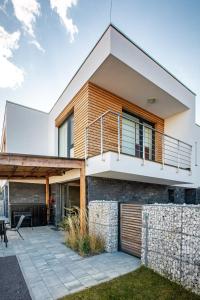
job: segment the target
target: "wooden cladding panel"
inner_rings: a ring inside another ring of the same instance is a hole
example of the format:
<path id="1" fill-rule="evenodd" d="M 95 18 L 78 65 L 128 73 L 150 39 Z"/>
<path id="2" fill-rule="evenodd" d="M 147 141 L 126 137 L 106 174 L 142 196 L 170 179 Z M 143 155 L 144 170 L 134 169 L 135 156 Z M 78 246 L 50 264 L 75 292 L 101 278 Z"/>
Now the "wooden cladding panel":
<path id="1" fill-rule="evenodd" d="M 103 152 L 112 151 L 116 152 L 118 144 L 117 145 L 118 138 L 117 117 L 116 115 L 108 114 L 104 116 L 103 121 Z M 94 156 L 100 153 L 101 151 L 101 120 L 99 119 L 98 121 L 94 123 L 91 127 L 88 128 L 88 152 L 89 156 Z"/>
<path id="2" fill-rule="evenodd" d="M 123 203 L 120 207 L 120 247 L 122 251 L 129 253 L 135 256 L 141 257 L 141 246 L 142 224 L 142 206 L 140 205 Z"/>
<path id="3" fill-rule="evenodd" d="M 59 127 L 70 114 L 74 111 L 74 158 L 84 158 L 85 150 L 85 127 L 108 110 L 110 110 L 122 114 L 123 109 L 135 114 L 150 122 L 155 123 L 155 129 L 164 132 L 164 120 L 153 114 L 144 110 L 136 105 L 109 92 L 89 82 L 88 81 L 81 89 L 55 120 L 56 126 Z M 117 151 L 118 134 L 117 121 L 117 116 L 108 115 L 104 119 L 104 132 L 103 136 L 104 152 L 109 151 Z M 92 156 L 100 154 L 100 127 L 100 120 L 91 126 L 88 132 L 88 152 L 89 156 Z M 156 151 L 155 160 L 161 162 L 162 158 L 162 139 L 160 134 L 155 134 L 155 147 Z"/>
<path id="4" fill-rule="evenodd" d="M 56 118 L 55 123 L 57 127 L 61 126 L 62 124 L 69 115 L 73 112 L 74 112 L 74 157 L 77 158 L 84 158 L 85 135 L 85 129 L 88 124 L 88 84 L 85 84 L 81 89 L 70 102 L 64 109 L 58 117 Z"/>
<path id="5" fill-rule="evenodd" d="M 160 129 L 164 127 L 164 120 L 161 118 L 153 114 L 126 100 L 115 95 L 110 92 L 103 89 L 89 82 L 89 122 L 93 121 L 96 118 L 101 114 L 107 110 L 110 110 L 121 113 L 123 109 L 131 112 L 143 118 L 148 121 L 156 124 L 156 127 L 160 127 Z M 95 108 L 95 111 L 93 111 L 93 108 Z"/>
<path id="6" fill-rule="evenodd" d="M 88 118 L 89 124 L 105 112 L 109 110 L 122 114 L 122 111 L 125 110 L 138 116 L 150 122 L 155 124 L 155 129 L 163 133 L 164 131 L 164 120 L 161 118 L 141 108 L 136 105 L 109 92 L 89 82 L 88 93 Z M 110 114 L 105 116 L 103 121 L 104 123 L 103 141 L 104 147 L 104 152 L 108 151 L 108 150 L 112 151 L 117 152 L 118 134 L 117 120 L 117 116 L 116 116 Z M 92 156 L 100 154 L 100 120 L 89 128 L 88 135 L 88 145 L 89 147 L 88 152 L 89 156 Z M 155 137 L 155 159 L 158 163 L 162 161 L 162 135 L 156 132 Z"/>
<path id="7" fill-rule="evenodd" d="M 85 150 L 85 129 L 88 124 L 88 85 L 86 85 L 85 88 L 84 93 L 83 93 L 78 97 L 74 106 L 74 154 L 75 158 L 84 158 Z"/>

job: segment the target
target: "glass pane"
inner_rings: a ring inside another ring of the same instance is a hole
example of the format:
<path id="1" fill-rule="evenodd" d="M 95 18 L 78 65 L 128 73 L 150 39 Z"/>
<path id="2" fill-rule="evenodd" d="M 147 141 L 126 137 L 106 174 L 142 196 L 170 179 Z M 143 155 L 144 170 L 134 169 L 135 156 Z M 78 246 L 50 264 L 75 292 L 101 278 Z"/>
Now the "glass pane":
<path id="1" fill-rule="evenodd" d="M 147 125 L 148 127 L 143 127 L 144 137 L 144 141 L 145 155 L 145 159 L 153 160 L 152 159 L 152 151 L 153 133 L 151 128 L 148 128 L 153 126 L 148 125 L 144 123 L 144 125 Z"/>
<path id="2" fill-rule="evenodd" d="M 64 122 L 59 129 L 59 156 L 62 157 L 67 157 L 67 131 L 68 125 L 66 120 L 65 124 Z"/>
<path id="3" fill-rule="evenodd" d="M 138 124 L 134 122 L 139 122 L 139 120 L 133 116 L 126 113 L 123 113 L 124 118 L 122 118 L 122 152 L 128 154 L 135 156 L 138 156 L 138 154 L 140 151 L 140 146 L 139 139 L 140 141 L 139 132 L 139 124 Z"/>
<path id="4" fill-rule="evenodd" d="M 72 115 L 71 118 L 71 123 L 70 130 L 71 128 L 70 132 L 71 140 L 71 145 L 75 144 L 74 143 L 74 115 Z"/>
<path id="5" fill-rule="evenodd" d="M 70 149 L 70 158 L 74 158 L 74 147 Z"/>

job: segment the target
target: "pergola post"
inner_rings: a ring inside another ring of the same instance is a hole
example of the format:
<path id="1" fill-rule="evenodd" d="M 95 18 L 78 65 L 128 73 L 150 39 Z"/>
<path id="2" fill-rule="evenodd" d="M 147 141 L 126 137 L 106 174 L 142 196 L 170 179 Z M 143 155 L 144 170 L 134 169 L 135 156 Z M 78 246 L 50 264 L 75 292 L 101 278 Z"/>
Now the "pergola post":
<path id="1" fill-rule="evenodd" d="M 82 166 L 80 169 L 80 226 L 81 232 L 83 235 L 86 230 L 86 188 L 85 171 L 85 161 L 84 163 L 83 161 Z"/>
<path id="2" fill-rule="evenodd" d="M 46 199 L 47 213 L 47 224 L 49 224 L 50 217 L 50 213 L 49 200 L 50 196 L 49 181 L 49 177 L 46 177 Z"/>

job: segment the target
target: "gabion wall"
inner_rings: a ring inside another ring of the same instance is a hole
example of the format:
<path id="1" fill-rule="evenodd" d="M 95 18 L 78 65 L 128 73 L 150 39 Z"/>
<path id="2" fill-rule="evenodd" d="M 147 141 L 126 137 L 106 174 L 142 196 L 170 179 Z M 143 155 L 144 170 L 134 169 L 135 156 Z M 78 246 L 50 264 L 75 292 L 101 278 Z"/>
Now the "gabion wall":
<path id="1" fill-rule="evenodd" d="M 89 229 L 90 233 L 95 232 L 95 233 L 100 235 L 104 238 L 105 242 L 105 250 L 108 252 L 114 252 L 118 250 L 118 202 L 116 201 L 103 201 L 99 200 L 97 201 L 90 201 L 89 204 Z"/>
<path id="2" fill-rule="evenodd" d="M 143 217 L 142 240 L 142 263 L 164 276 L 181 284 L 185 287 L 192 290 L 198 294 L 200 294 L 200 205 L 160 205 L 157 204 L 153 205 L 147 205 L 143 206 Z"/>

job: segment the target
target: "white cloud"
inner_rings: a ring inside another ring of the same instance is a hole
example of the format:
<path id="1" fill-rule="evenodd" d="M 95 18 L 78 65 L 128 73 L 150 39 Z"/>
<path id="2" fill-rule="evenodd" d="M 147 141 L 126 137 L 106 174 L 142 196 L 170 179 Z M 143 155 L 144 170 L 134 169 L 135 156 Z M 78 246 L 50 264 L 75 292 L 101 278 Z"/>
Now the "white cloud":
<path id="1" fill-rule="evenodd" d="M 36 1 L 38 0 L 12 0 L 14 11 L 16 17 L 22 24 L 26 32 L 33 37 L 35 37 L 34 31 L 33 27 L 36 21 L 36 16 L 37 18 L 40 14 L 40 4 Z"/>
<path id="2" fill-rule="evenodd" d="M 14 8 L 14 12 L 16 17 L 21 23 L 23 25 L 24 31 L 28 33 L 34 40 L 29 43 L 32 44 L 36 46 L 38 50 L 42 51 L 44 54 L 44 50 L 37 40 L 35 39 L 34 26 L 36 22 L 36 18 L 40 16 L 41 12 L 40 11 L 40 4 L 36 1 L 38 0 L 12 0 L 12 3 Z"/>
<path id="3" fill-rule="evenodd" d="M 35 40 L 33 40 L 29 42 L 31 43 L 29 44 L 32 44 L 39 50 L 44 53 L 45 53 L 45 49 Z"/>
<path id="4" fill-rule="evenodd" d="M 74 35 L 78 33 L 78 29 L 76 25 L 72 22 L 74 21 L 69 17 L 68 12 L 69 14 L 69 10 L 72 6 L 76 6 L 78 1 L 79 0 L 50 0 L 51 8 L 56 11 L 60 18 L 60 21 L 63 23 L 67 30 L 70 35 L 70 42 L 73 42 L 74 40 Z"/>
<path id="5" fill-rule="evenodd" d="M 13 51 L 17 49 L 19 46 L 20 33 L 21 32 L 17 31 L 13 33 L 8 33 L 1 25 L 0 28 L 0 87 L 3 88 L 14 88 L 21 85 L 23 83 L 24 79 L 24 71 L 9 60 L 13 55 Z"/>

